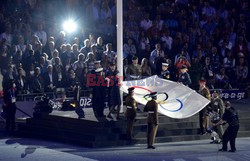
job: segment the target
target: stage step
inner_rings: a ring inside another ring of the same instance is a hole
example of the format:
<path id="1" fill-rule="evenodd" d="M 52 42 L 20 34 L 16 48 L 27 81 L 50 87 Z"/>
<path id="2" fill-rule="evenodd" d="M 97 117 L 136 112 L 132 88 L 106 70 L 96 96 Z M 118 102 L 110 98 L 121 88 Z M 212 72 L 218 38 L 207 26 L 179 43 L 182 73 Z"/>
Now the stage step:
<path id="1" fill-rule="evenodd" d="M 128 142 L 126 139 L 126 121 L 124 115 L 121 115 L 121 119 L 119 121 L 115 121 L 105 118 L 97 119 L 90 115 L 83 119 L 78 119 L 74 113 L 68 116 L 65 112 L 60 116 L 60 111 L 53 114 L 37 114 L 32 118 L 21 120 L 22 123 L 19 126 L 18 131 L 21 136 L 39 138 L 56 141 L 75 144 L 88 147 L 106 147 L 121 146 L 133 144 L 147 144 L 147 114 L 138 112 L 136 120 L 134 124 L 133 135 L 134 137 L 132 142 Z M 205 139 L 210 139 L 210 135 L 196 135 L 199 131 L 199 115 L 197 114 L 192 117 L 185 119 L 174 119 L 160 115 L 159 118 L 159 128 L 156 137 L 156 142 L 159 143 L 164 142 L 185 141 Z M 240 111 L 239 114 L 241 126 L 238 136 L 241 137 L 250 137 L 250 112 Z"/>

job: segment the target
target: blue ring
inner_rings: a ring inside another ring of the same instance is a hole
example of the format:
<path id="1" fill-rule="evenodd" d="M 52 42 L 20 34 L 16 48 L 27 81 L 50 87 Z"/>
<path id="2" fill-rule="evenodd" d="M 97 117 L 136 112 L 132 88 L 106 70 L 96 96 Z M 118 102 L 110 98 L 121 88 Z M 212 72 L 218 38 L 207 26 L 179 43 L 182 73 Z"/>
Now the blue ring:
<path id="1" fill-rule="evenodd" d="M 171 112 L 175 112 L 179 111 L 183 108 L 183 104 L 182 101 L 181 101 L 178 99 L 176 99 L 180 104 L 181 105 L 180 108 L 179 108 L 176 110 L 169 110 L 164 107 L 160 104 L 161 107 L 165 110 Z"/>

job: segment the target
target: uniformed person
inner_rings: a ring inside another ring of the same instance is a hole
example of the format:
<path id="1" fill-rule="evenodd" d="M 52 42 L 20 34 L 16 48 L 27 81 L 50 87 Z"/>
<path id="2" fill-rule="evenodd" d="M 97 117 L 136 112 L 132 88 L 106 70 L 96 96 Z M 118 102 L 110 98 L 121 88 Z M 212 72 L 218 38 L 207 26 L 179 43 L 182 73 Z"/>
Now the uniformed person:
<path id="1" fill-rule="evenodd" d="M 96 72 L 95 71 L 100 68 L 101 68 L 101 62 L 102 61 L 98 60 L 94 62 L 94 67 L 92 71 L 91 70 L 91 74 L 96 74 Z"/>
<path id="2" fill-rule="evenodd" d="M 222 149 L 218 150 L 221 151 L 227 151 L 227 145 L 230 140 L 231 151 L 230 149 L 229 152 L 234 152 L 236 151 L 235 142 L 239 128 L 239 122 L 238 115 L 236 111 L 232 106 L 231 108 L 231 104 L 228 100 L 225 104 L 226 109 L 224 114 L 223 114 L 222 118 L 215 126 L 221 125 L 226 123 L 230 124 L 223 135 L 222 140 L 223 142 Z"/>
<path id="3" fill-rule="evenodd" d="M 157 97 L 157 92 L 153 92 L 150 94 L 150 98 L 151 96 L 152 100 L 148 101 L 146 105 L 145 106 L 144 111 L 149 113 L 148 114 L 147 120 L 148 124 L 147 139 L 148 150 L 149 149 L 155 149 L 155 147 L 153 146 L 155 139 L 155 138 L 158 128 L 159 121 L 158 120 L 158 105 L 156 101 Z"/>
<path id="4" fill-rule="evenodd" d="M 136 80 L 141 78 L 141 74 L 142 70 L 141 72 L 141 67 L 138 63 L 138 58 L 137 56 L 133 56 L 132 60 L 132 64 L 128 66 L 127 72 L 127 76 L 128 80 Z"/>
<path id="5" fill-rule="evenodd" d="M 109 103 L 110 111 L 107 116 L 107 117 L 112 118 L 111 114 L 114 112 L 115 112 L 115 107 L 117 107 L 117 120 L 121 119 L 120 118 L 119 116 L 120 114 L 121 98 L 120 91 L 119 80 L 117 76 L 117 75 L 119 72 L 116 68 L 114 63 L 111 63 L 110 66 L 109 76 L 107 78 L 109 81 L 109 98 Z"/>
<path id="6" fill-rule="evenodd" d="M 161 74 L 161 78 L 169 80 L 170 78 L 170 71 L 168 70 L 169 64 L 167 63 L 162 63 L 162 69 Z"/>
<path id="7" fill-rule="evenodd" d="M 212 94 L 211 103 L 211 109 L 219 114 L 219 118 L 222 118 L 223 115 L 225 110 L 224 103 L 222 99 L 221 99 L 219 95 L 216 91 Z M 223 131 L 223 127 L 224 126 L 220 125 L 216 127 L 216 132 L 217 130 L 220 139 L 222 139 Z"/>
<path id="8" fill-rule="evenodd" d="M 190 76 L 187 71 L 188 71 L 187 66 L 186 65 L 182 65 L 181 70 L 179 77 L 178 82 L 182 83 L 186 86 L 188 86 L 192 83 L 190 77 Z"/>
<path id="9" fill-rule="evenodd" d="M 16 106 L 17 92 L 14 81 L 13 79 L 10 79 L 8 85 L 9 86 L 5 89 L 4 90 L 4 103 L 6 107 L 6 123 L 5 128 L 7 132 L 11 131 L 12 133 L 15 129 L 15 122 Z"/>
<path id="10" fill-rule="evenodd" d="M 93 110 L 96 116 L 99 117 L 105 117 L 104 112 L 105 103 L 106 91 L 106 85 L 105 78 L 103 76 L 103 68 L 99 68 L 95 70 L 96 75 L 95 84 L 93 87 L 93 91 L 92 102 Z"/>
<path id="11" fill-rule="evenodd" d="M 136 116 L 136 113 L 137 103 L 133 97 L 134 95 L 134 88 L 132 87 L 128 89 L 128 93 L 129 91 L 127 98 L 125 100 L 126 110 L 125 114 L 127 121 L 127 128 L 126 130 L 127 134 L 127 138 L 130 142 L 132 140 L 132 136 L 133 126 Z"/>
<path id="12" fill-rule="evenodd" d="M 206 107 L 202 109 L 199 113 L 200 130 L 200 134 L 202 135 L 205 134 L 208 129 L 209 123 L 208 110 L 209 106 L 206 106 Z M 209 100 L 211 100 L 211 97 L 210 92 L 206 85 L 206 81 L 204 80 L 200 80 L 199 85 L 200 85 L 199 92 L 201 95 Z"/>

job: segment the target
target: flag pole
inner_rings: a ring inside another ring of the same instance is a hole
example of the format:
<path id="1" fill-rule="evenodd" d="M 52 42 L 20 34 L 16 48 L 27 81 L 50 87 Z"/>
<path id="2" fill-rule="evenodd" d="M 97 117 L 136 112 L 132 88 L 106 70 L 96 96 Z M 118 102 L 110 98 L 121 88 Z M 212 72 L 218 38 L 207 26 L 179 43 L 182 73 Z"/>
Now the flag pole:
<path id="1" fill-rule="evenodd" d="M 123 0 L 116 0 L 116 4 L 117 18 L 117 50 L 117 68 L 119 72 L 118 76 L 121 78 L 123 78 Z M 121 97 L 121 107 L 120 112 L 123 112 L 123 94 L 121 90 L 120 89 Z"/>

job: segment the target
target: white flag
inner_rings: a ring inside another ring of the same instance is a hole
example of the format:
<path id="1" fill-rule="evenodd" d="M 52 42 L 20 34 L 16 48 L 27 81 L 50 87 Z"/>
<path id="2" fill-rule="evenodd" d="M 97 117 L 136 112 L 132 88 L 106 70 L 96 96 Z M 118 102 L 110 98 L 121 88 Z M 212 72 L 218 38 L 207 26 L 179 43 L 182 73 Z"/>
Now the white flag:
<path id="1" fill-rule="evenodd" d="M 173 118 L 181 119 L 190 117 L 194 115 L 203 109 L 207 105 L 208 105 L 210 101 L 185 85 L 168 80 L 162 79 L 155 75 L 144 79 L 139 80 L 127 81 L 122 82 L 122 88 L 121 88 L 123 92 L 128 93 L 128 88 L 133 87 L 135 88 L 134 93 L 134 97 L 136 101 L 144 105 L 148 102 L 147 94 L 150 94 L 152 92 L 157 92 L 158 111 L 162 114 L 167 116 Z"/>

